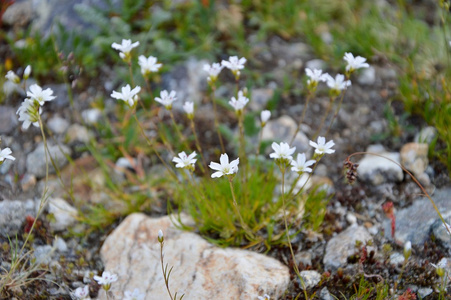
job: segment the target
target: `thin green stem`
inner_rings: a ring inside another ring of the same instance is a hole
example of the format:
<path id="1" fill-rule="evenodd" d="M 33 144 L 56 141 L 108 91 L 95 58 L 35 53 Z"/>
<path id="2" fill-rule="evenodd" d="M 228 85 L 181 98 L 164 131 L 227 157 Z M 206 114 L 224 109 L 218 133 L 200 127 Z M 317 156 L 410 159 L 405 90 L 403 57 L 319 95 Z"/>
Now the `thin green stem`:
<path id="1" fill-rule="evenodd" d="M 294 141 L 296 136 L 300 130 L 302 124 L 304 120 L 308 106 L 310 99 L 312 98 L 313 92 L 309 91 L 308 95 L 307 95 L 305 107 L 304 107 L 301 118 L 299 122 L 296 130 L 289 144 L 292 145 Z"/>
<path id="2" fill-rule="evenodd" d="M 345 94 L 346 94 L 347 89 L 346 89 L 341 93 L 341 97 L 339 103 L 330 123 L 324 136 L 327 136 L 332 126 L 334 121 L 338 114 L 341 108 Z M 346 81 L 347 80 L 350 78 L 346 77 Z M 316 140 L 316 137 L 315 138 Z"/>
<path id="3" fill-rule="evenodd" d="M 306 289 L 305 284 L 301 275 L 300 274 L 297 264 L 292 246 L 288 228 L 287 214 L 285 200 L 285 188 L 284 190 L 285 182 L 285 167 L 280 166 L 280 170 L 282 174 L 282 185 L 281 189 L 282 197 L 282 204 L 285 228 L 286 235 L 289 247 L 293 262 L 293 264 L 295 272 L 300 280 L 304 293 L 305 299 L 309 299 Z"/>
<path id="4" fill-rule="evenodd" d="M 241 215 L 239 210 L 234 191 L 233 180 L 233 178 L 232 177 L 228 177 L 229 185 L 230 187 L 233 200 L 233 206 L 237 215 L 238 215 L 240 222 L 242 227 L 252 240 L 253 238 L 254 240 L 254 235 L 250 229 L 244 221 L 244 220 Z"/>
<path id="5" fill-rule="evenodd" d="M 316 131 L 313 137 L 313 140 L 316 140 L 317 137 L 320 133 L 323 127 L 327 117 L 329 114 L 331 110 L 333 103 L 335 99 L 332 97 L 330 97 L 329 102 L 329 104 L 326 110 L 325 114 L 324 114 L 322 119 L 320 125 Z"/>
<path id="6" fill-rule="evenodd" d="M 216 103 L 215 95 L 216 87 L 213 83 L 211 86 L 211 100 L 213 104 L 214 116 L 214 125 L 217 132 L 220 143 L 222 153 L 225 153 L 225 149 L 223 140 L 222 135 L 219 129 L 218 117 Z"/>
<path id="7" fill-rule="evenodd" d="M 181 141 L 184 146 L 184 147 L 188 148 L 188 146 L 185 138 L 180 131 L 175 120 L 175 118 L 173 114 L 172 110 L 169 110 L 170 115 L 172 122 L 177 134 L 179 137 Z"/>
<path id="8" fill-rule="evenodd" d="M 196 132 L 195 127 L 194 119 L 191 118 L 190 121 L 190 126 L 194 136 L 195 140 L 196 147 L 202 159 L 202 164 L 200 165 L 201 169 L 201 170 L 204 174 L 206 169 L 207 171 L 207 165 L 204 157 L 202 153 L 202 149 Z"/>
<path id="9" fill-rule="evenodd" d="M 165 266 L 164 268 L 163 253 L 163 246 L 164 242 L 160 242 L 160 258 L 162 271 L 165 283 L 165 285 L 171 300 L 175 300 L 174 299 L 169 288 L 169 277 L 166 271 L 167 271 L 167 264 L 165 269 Z M 171 272 L 170 270 L 169 274 Z M 171 269 L 172 271 L 172 268 Z"/>
<path id="10" fill-rule="evenodd" d="M 264 127 L 262 126 L 260 131 L 259 134 L 258 144 L 257 147 L 256 154 L 257 160 L 260 153 L 260 151 L 262 140 L 262 135 Z"/>

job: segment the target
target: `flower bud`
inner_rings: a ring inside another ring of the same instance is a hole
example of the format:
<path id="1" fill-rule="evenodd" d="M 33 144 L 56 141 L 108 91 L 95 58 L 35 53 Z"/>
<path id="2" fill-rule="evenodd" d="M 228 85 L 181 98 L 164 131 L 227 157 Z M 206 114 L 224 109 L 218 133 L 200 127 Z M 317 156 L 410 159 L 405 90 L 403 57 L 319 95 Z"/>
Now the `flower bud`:
<path id="1" fill-rule="evenodd" d="M 24 80 L 27 80 L 29 77 L 31 73 L 32 69 L 30 65 L 29 65 L 25 68 L 23 76 Z"/>
<path id="2" fill-rule="evenodd" d="M 158 233 L 158 241 L 161 243 L 163 243 L 164 239 L 164 236 L 162 230 L 159 230 Z"/>
<path id="3" fill-rule="evenodd" d="M 14 72 L 10 70 L 10 72 L 9 70 L 5 76 L 6 79 L 16 84 L 19 84 L 20 83 L 20 79 Z"/>
<path id="4" fill-rule="evenodd" d="M 264 127 L 269 119 L 271 115 L 271 112 L 268 110 L 263 110 L 261 113 L 261 126 Z"/>
<path id="5" fill-rule="evenodd" d="M 405 261 L 407 261 L 411 255 L 412 250 L 411 247 L 411 242 L 409 241 L 407 241 L 404 246 L 404 255 Z"/>

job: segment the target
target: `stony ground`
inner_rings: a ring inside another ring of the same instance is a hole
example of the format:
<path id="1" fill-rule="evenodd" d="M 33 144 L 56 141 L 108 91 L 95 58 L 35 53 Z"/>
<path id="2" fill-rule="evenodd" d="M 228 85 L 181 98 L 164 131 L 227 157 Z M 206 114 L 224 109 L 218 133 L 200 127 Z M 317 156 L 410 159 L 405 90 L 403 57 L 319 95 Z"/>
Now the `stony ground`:
<path id="1" fill-rule="evenodd" d="M 356 156 L 352 161 L 360 163 L 358 180 L 352 185 L 346 184 L 342 163 L 351 153 L 368 150 L 386 156 L 408 167 L 432 196 L 446 221 L 451 217 L 451 185 L 446 168 L 438 162 L 428 160 L 427 151 L 435 133 L 417 117 L 403 118 L 403 103 L 390 101 L 397 92 L 397 70 L 384 62 L 373 57 L 370 68 L 355 74 L 340 111 L 327 136 L 335 142 L 336 153 L 322 160 L 315 173 L 333 195 L 327 207 L 327 213 L 319 232 L 301 231 L 293 240 L 294 250 L 310 295 L 315 294 L 317 299 L 356 295 L 354 288 L 364 274 L 369 284 L 388 282 L 393 286 L 398 280 L 403 264 L 403 244 L 412 241 L 413 254 L 403 272 L 403 280 L 397 289 L 400 295 L 409 287 L 421 299 L 437 299 L 438 278 L 431 263 L 437 264 L 441 259 L 450 257 L 451 242 L 431 204 L 408 174 L 392 163 L 374 156 Z M 1 297 L 21 299 L 70 299 L 69 291 L 88 283 L 92 297 L 105 297 L 91 278 L 106 269 L 115 271 L 121 278 L 112 291 L 118 300 L 126 289 L 139 288 L 146 291 L 147 299 L 162 299 L 166 296 L 159 268 L 159 246 L 156 242 L 156 228 L 167 228 L 166 257 L 175 268 L 172 284 L 189 299 L 253 299 L 265 293 L 276 299 L 293 299 L 302 292 L 300 283 L 293 271 L 291 258 L 287 247 L 275 247 L 263 254 L 233 249 L 221 249 L 212 246 L 195 234 L 178 231 L 165 217 L 165 202 L 143 210 L 148 215 L 137 214 L 115 220 L 111 226 L 102 230 L 93 230 L 79 221 L 77 197 L 113 210 L 118 203 L 110 203 L 108 196 L 85 181 L 99 183 L 105 180 L 95 160 L 84 145 L 93 137 L 100 137 L 96 125 L 111 117 L 114 100 L 107 98 L 104 113 L 90 106 L 98 95 L 109 95 L 114 87 L 113 68 L 106 66 L 101 70 L 101 80 L 83 81 L 83 86 L 74 89 L 74 111 L 70 108 L 66 85 L 48 81 L 44 86 L 54 89 L 57 99 L 46 107 L 43 117 L 51 135 L 51 152 L 62 171 L 63 181 L 73 184 L 73 197 L 67 197 L 67 189 L 61 187 L 58 178 L 52 176 L 49 183 L 52 191 L 48 205 L 36 224 L 34 238 L 30 242 L 33 259 L 43 264 L 32 272 L 29 278 L 43 278 L 23 286 L 2 291 Z M 11 245 L 7 237 L 17 236 L 20 245 L 33 220 L 44 188 L 45 166 L 43 145 L 37 128 L 21 131 L 15 113 L 25 94 L 19 90 L 6 97 L 6 101 L 0 104 L 0 132 L 3 147 L 11 147 L 17 160 L 13 163 L 7 162 L 0 166 L 0 234 L 2 270 L 11 266 Z M 269 74 L 270 78 L 264 86 L 252 88 L 250 111 L 261 111 L 284 83 L 284 75 L 301 71 L 306 67 L 329 69 L 327 62 L 316 59 L 309 46 L 301 41 L 286 41 L 274 36 L 265 43 L 258 45 L 255 56 L 246 67 Z M 212 127 L 211 107 L 202 100 L 206 90 L 205 76 L 198 71 L 206 61 L 193 57 L 181 62 L 163 77 L 162 88 L 173 89 L 187 101 L 196 101 L 202 108 L 196 123 L 200 131 L 201 143 L 214 158 L 217 142 Z M 264 134 L 266 140 L 288 141 L 296 129 L 296 123 L 305 106 L 305 97 L 295 91 L 303 88 L 300 82 L 291 92 L 282 94 Z M 305 122 L 295 141 L 298 150 L 306 150 L 309 137 L 313 136 L 329 103 L 326 89 L 320 89 L 317 97 L 308 107 Z M 387 106 L 401 122 L 401 128 L 394 128 L 387 118 Z M 221 109 L 222 122 L 236 127 L 232 113 Z M 393 202 L 396 230 L 393 237 L 389 210 L 382 207 Z M 219 97 L 226 97 L 234 85 L 231 80 L 217 91 Z M 45 33 L 49 25 L 40 18 L 31 21 Z M 0 54 L 7 54 L 11 51 L 6 43 L 1 42 Z M 180 107 L 175 106 L 176 119 L 182 119 Z M 13 22 L 6 27 L 13 33 L 14 26 L 22 26 Z M 119 171 L 115 176 L 120 181 L 127 177 Z M 150 161 L 144 158 L 143 167 L 150 167 Z M 157 278 L 143 284 L 142 278 Z M 110 162 L 117 167 L 121 162 Z M 182 252 L 190 248 L 189 255 Z M 26 1 L 18 1 L 25 7 Z M 445 267 L 451 272 L 450 264 Z"/>

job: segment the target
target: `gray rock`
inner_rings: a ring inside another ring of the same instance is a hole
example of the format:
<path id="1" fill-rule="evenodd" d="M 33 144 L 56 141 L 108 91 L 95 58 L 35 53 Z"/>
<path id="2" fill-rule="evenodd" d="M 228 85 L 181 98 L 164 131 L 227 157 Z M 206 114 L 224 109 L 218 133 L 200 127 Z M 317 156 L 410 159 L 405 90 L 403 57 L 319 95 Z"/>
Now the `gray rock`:
<path id="1" fill-rule="evenodd" d="M 13 108 L 8 106 L 4 106 L 0 105 L 0 134 L 8 134 L 14 129 L 18 127 L 19 122 L 16 114 L 16 110 Z"/>
<path id="2" fill-rule="evenodd" d="M 443 223 L 440 219 L 437 219 L 432 225 L 432 230 L 433 234 L 435 237 L 436 241 L 438 241 L 445 247 L 449 249 L 451 249 L 451 237 L 448 231 L 445 227 Z"/>
<path id="3" fill-rule="evenodd" d="M 83 120 L 86 124 L 91 124 L 89 125 L 95 124 L 99 121 L 102 116 L 102 113 L 100 109 L 92 108 L 94 109 L 88 109 L 83 111 L 81 115 Z"/>
<path id="4" fill-rule="evenodd" d="M 360 71 L 360 73 L 357 79 L 358 83 L 364 85 L 373 85 L 376 81 L 376 71 L 374 67 L 370 66 L 370 67 L 364 69 Z"/>
<path id="5" fill-rule="evenodd" d="M 255 111 L 259 112 L 265 109 L 265 107 L 269 100 L 271 100 L 274 95 L 274 91 L 273 89 L 265 88 L 260 88 L 258 89 L 252 89 L 251 94 L 252 95 L 251 100 L 248 105 L 251 111 Z"/>
<path id="6" fill-rule="evenodd" d="M 316 271 L 312 270 L 309 270 L 305 271 L 301 271 L 300 274 L 304 282 L 305 288 L 305 289 L 309 289 L 314 287 L 320 282 L 321 278 L 321 274 L 320 274 Z"/>
<path id="7" fill-rule="evenodd" d="M 37 204 L 32 200 L 21 201 L 15 200 L 13 201 L 5 200 L 0 202 L 0 235 L 3 237 L 8 237 L 13 238 L 21 230 L 26 217 L 28 215 L 35 217 L 37 210 Z"/>
<path id="8" fill-rule="evenodd" d="M 43 246 L 37 246 L 34 248 L 34 252 L 33 254 L 36 260 L 36 264 L 42 264 L 49 265 L 52 260 L 52 256 L 53 248 L 49 245 L 45 245 Z"/>
<path id="9" fill-rule="evenodd" d="M 69 144 L 78 143 L 76 142 L 83 143 L 88 143 L 90 139 L 90 133 L 87 128 L 78 124 L 72 124 L 67 131 L 66 135 L 66 139 Z"/>
<path id="10" fill-rule="evenodd" d="M 395 152 L 387 152 L 382 145 L 373 145 L 368 147 L 367 152 L 372 152 L 383 156 L 387 158 L 366 154 L 363 159 L 359 161 L 358 173 L 359 177 L 365 181 L 370 182 L 374 185 L 379 185 L 386 182 L 399 182 L 403 180 L 403 170 L 397 165 L 388 159 L 392 160 L 399 164 L 400 162 L 400 154 Z"/>
<path id="11" fill-rule="evenodd" d="M 169 74 L 163 75 L 163 88 L 169 91 L 173 90 L 176 91 L 178 100 L 174 102 L 173 108 L 176 110 L 182 111 L 183 104 L 187 101 L 190 101 L 199 104 L 203 96 L 203 91 L 207 84 L 207 74 L 203 70 L 203 65 L 210 63 L 206 60 L 196 60 L 195 58 L 191 58 L 184 63 L 184 64 L 176 66 Z"/>
<path id="12" fill-rule="evenodd" d="M 320 300 L 333 300 L 335 299 L 330 293 L 326 287 L 322 289 L 319 296 L 320 296 Z"/>
<path id="13" fill-rule="evenodd" d="M 55 238 L 55 239 L 53 243 L 53 247 L 58 251 L 61 253 L 66 252 L 68 251 L 68 247 L 66 243 L 63 238 L 59 237 Z"/>
<path id="14" fill-rule="evenodd" d="M 4 175 L 8 173 L 13 165 L 16 161 L 8 160 L 4 160 L 2 164 L 0 166 L 0 174 Z M 11 154 L 15 157 L 16 157 L 16 154 L 14 153 Z"/>
<path id="15" fill-rule="evenodd" d="M 291 140 L 297 128 L 297 124 L 290 116 L 284 115 L 277 119 L 268 121 L 262 132 L 262 139 L 265 140 L 290 143 Z M 305 134 L 301 131 L 299 131 L 292 145 L 296 147 L 296 152 L 305 152 L 311 150 L 309 146 L 309 140 Z"/>
<path id="16" fill-rule="evenodd" d="M 66 229 L 70 226 L 74 224 L 78 215 L 78 211 L 63 199 L 59 198 L 50 198 L 48 201 L 48 209 L 47 207 L 49 213 L 53 214 L 54 218 L 54 222 L 50 222 L 50 226 L 53 230 L 57 231 L 61 231 Z"/>
<path id="17" fill-rule="evenodd" d="M 365 228 L 361 226 L 353 225 L 333 238 L 327 243 L 325 257 L 324 255 L 323 261 L 326 270 L 335 270 L 346 265 L 348 257 L 356 252 L 355 244 L 357 240 L 358 241 L 365 242 L 371 239 L 371 236 Z"/>
<path id="18" fill-rule="evenodd" d="M 31 1 L 16 1 L 13 5 L 9 6 L 5 12 L 2 17 L 2 22 L 7 25 L 14 27 L 23 27 L 28 24 L 31 20 L 33 14 Z"/>
<path id="19" fill-rule="evenodd" d="M 395 236 L 396 240 L 403 244 L 410 240 L 413 245 L 422 245 L 429 237 L 431 231 L 431 227 L 439 218 L 430 201 L 428 198 L 423 197 L 418 199 L 409 207 L 395 212 L 396 222 L 396 229 Z M 451 216 L 451 201 L 449 201 L 449 195 L 451 195 L 451 188 L 437 189 L 432 197 L 439 210 L 442 214 L 443 218 L 447 221 Z M 384 221 L 383 226 L 385 233 L 385 237 L 391 239 L 391 223 L 388 219 Z"/>
<path id="20" fill-rule="evenodd" d="M 435 139 L 437 135 L 437 129 L 436 131 L 435 127 L 429 126 L 424 128 L 421 131 L 415 135 L 414 142 L 417 143 L 424 143 L 429 144 Z"/>
<path id="21" fill-rule="evenodd" d="M 404 255 L 400 253 L 396 252 L 390 255 L 390 263 L 393 265 L 399 265 L 403 264 L 405 259 L 404 260 Z"/>
<path id="22" fill-rule="evenodd" d="M 27 169 L 29 173 L 34 175 L 38 178 L 43 178 L 46 174 L 46 166 L 45 151 L 44 144 L 40 143 L 34 151 L 28 154 L 26 162 Z M 66 155 L 70 156 L 72 152 L 68 146 L 62 145 L 53 145 L 49 144 L 48 146 L 50 154 L 57 167 L 61 168 L 66 165 L 68 161 Z M 56 172 L 49 158 L 49 173 L 54 173 Z"/>
<path id="23" fill-rule="evenodd" d="M 412 172 L 416 176 L 418 176 L 424 172 L 428 166 L 428 144 L 420 143 L 409 143 L 402 146 L 400 153 L 402 165 L 408 170 Z"/>
<path id="24" fill-rule="evenodd" d="M 419 299 L 423 299 L 427 296 L 431 294 L 432 294 L 433 290 L 434 289 L 427 287 L 423 287 L 425 288 L 419 288 L 417 292 L 419 297 L 421 298 Z"/>
<path id="25" fill-rule="evenodd" d="M 58 116 L 53 116 L 49 121 L 48 119 L 47 124 L 49 128 L 53 133 L 58 134 L 62 134 L 66 131 L 70 124 L 67 120 Z"/>
<path id="26" fill-rule="evenodd" d="M 217 247 L 209 243 L 199 236 L 193 233 L 180 230 L 173 225 L 170 216 L 154 219 L 141 214 L 131 214 L 107 238 L 101 249 L 101 254 L 106 270 L 117 274 L 119 279 L 111 287 L 111 292 L 115 299 L 121 299 L 125 290 L 130 290 L 137 288 L 146 293 L 145 299 L 167 299 L 167 293 L 164 283 L 160 263 L 160 245 L 157 240 L 158 230 L 162 230 L 164 234 L 164 259 L 170 266 L 174 266 L 171 276 L 171 289 L 181 295 L 185 293 L 185 299 L 255 299 L 261 292 L 261 286 L 276 299 L 282 296 L 289 283 L 289 271 L 287 267 L 273 258 L 254 252 L 238 249 Z M 101 292 L 98 299 L 106 299 L 105 293 Z M 182 216 L 185 224 L 189 222 L 186 216 Z"/>

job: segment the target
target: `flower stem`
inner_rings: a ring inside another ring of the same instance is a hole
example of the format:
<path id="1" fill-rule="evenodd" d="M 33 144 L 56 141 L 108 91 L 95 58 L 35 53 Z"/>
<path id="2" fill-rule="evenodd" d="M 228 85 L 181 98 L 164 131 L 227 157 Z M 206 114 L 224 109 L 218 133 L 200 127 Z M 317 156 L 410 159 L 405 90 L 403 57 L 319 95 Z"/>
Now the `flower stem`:
<path id="1" fill-rule="evenodd" d="M 293 143 L 296 137 L 296 136 L 300 130 L 302 124 L 304 120 L 305 116 L 308 106 L 309 102 L 312 97 L 313 94 L 310 90 L 307 96 L 305 107 L 304 107 L 301 118 L 299 122 L 296 130 L 289 144 L 290 144 L 291 147 Z"/>
<path id="2" fill-rule="evenodd" d="M 214 84 L 211 87 L 211 100 L 213 104 L 214 116 L 214 123 L 218 136 L 220 143 L 222 153 L 225 153 L 225 149 L 224 144 L 222 137 L 222 135 L 219 129 L 218 118 L 215 95 L 216 87 Z"/>
<path id="3" fill-rule="evenodd" d="M 198 151 L 201 156 L 202 160 L 202 164 L 200 164 L 201 170 L 204 174 L 207 167 L 207 165 L 204 157 L 202 154 L 202 150 L 195 128 L 195 124 L 193 119 L 191 117 L 190 122 L 190 126 L 194 136 L 195 140 L 196 147 Z"/>
<path id="4" fill-rule="evenodd" d="M 181 141 L 184 146 L 184 147 L 188 148 L 188 146 L 185 138 L 180 131 L 175 120 L 175 118 L 173 114 L 172 110 L 169 110 L 170 116 L 174 127 Z"/>
<path id="5" fill-rule="evenodd" d="M 316 131 L 314 135 L 313 140 L 315 140 L 320 133 L 323 127 L 327 117 L 329 114 L 331 110 L 333 103 L 335 99 L 332 97 L 330 97 L 329 100 L 329 104 L 326 110 L 325 114 L 324 114 L 322 119 L 320 125 Z"/>
<path id="6" fill-rule="evenodd" d="M 341 108 L 345 94 L 346 94 L 347 89 L 346 89 L 341 93 L 341 97 L 339 103 L 337 107 L 327 130 L 324 136 L 327 136 L 332 126 L 334 121 L 338 114 Z M 349 77 L 347 77 L 346 79 L 347 81 Z"/>
<path id="7" fill-rule="evenodd" d="M 165 283 L 165 285 L 171 300 L 175 300 L 174 299 L 169 288 L 169 277 L 167 273 L 167 264 L 165 269 L 165 266 L 164 268 L 163 253 L 163 246 L 164 242 L 160 242 L 160 258 L 162 271 Z M 169 272 L 169 276 L 171 274 L 172 268 L 171 268 Z"/>
<path id="8" fill-rule="evenodd" d="M 285 191 L 284 187 L 285 183 L 285 167 L 280 166 L 280 170 L 282 174 L 282 185 L 281 189 L 282 197 L 282 204 L 285 228 L 286 235 L 289 247 L 293 262 L 294 270 L 296 274 L 300 280 L 304 293 L 305 299 L 309 299 L 306 289 L 304 281 L 301 275 L 300 274 L 297 264 L 292 246 L 288 229 L 287 214 L 286 210 L 285 197 Z"/>

